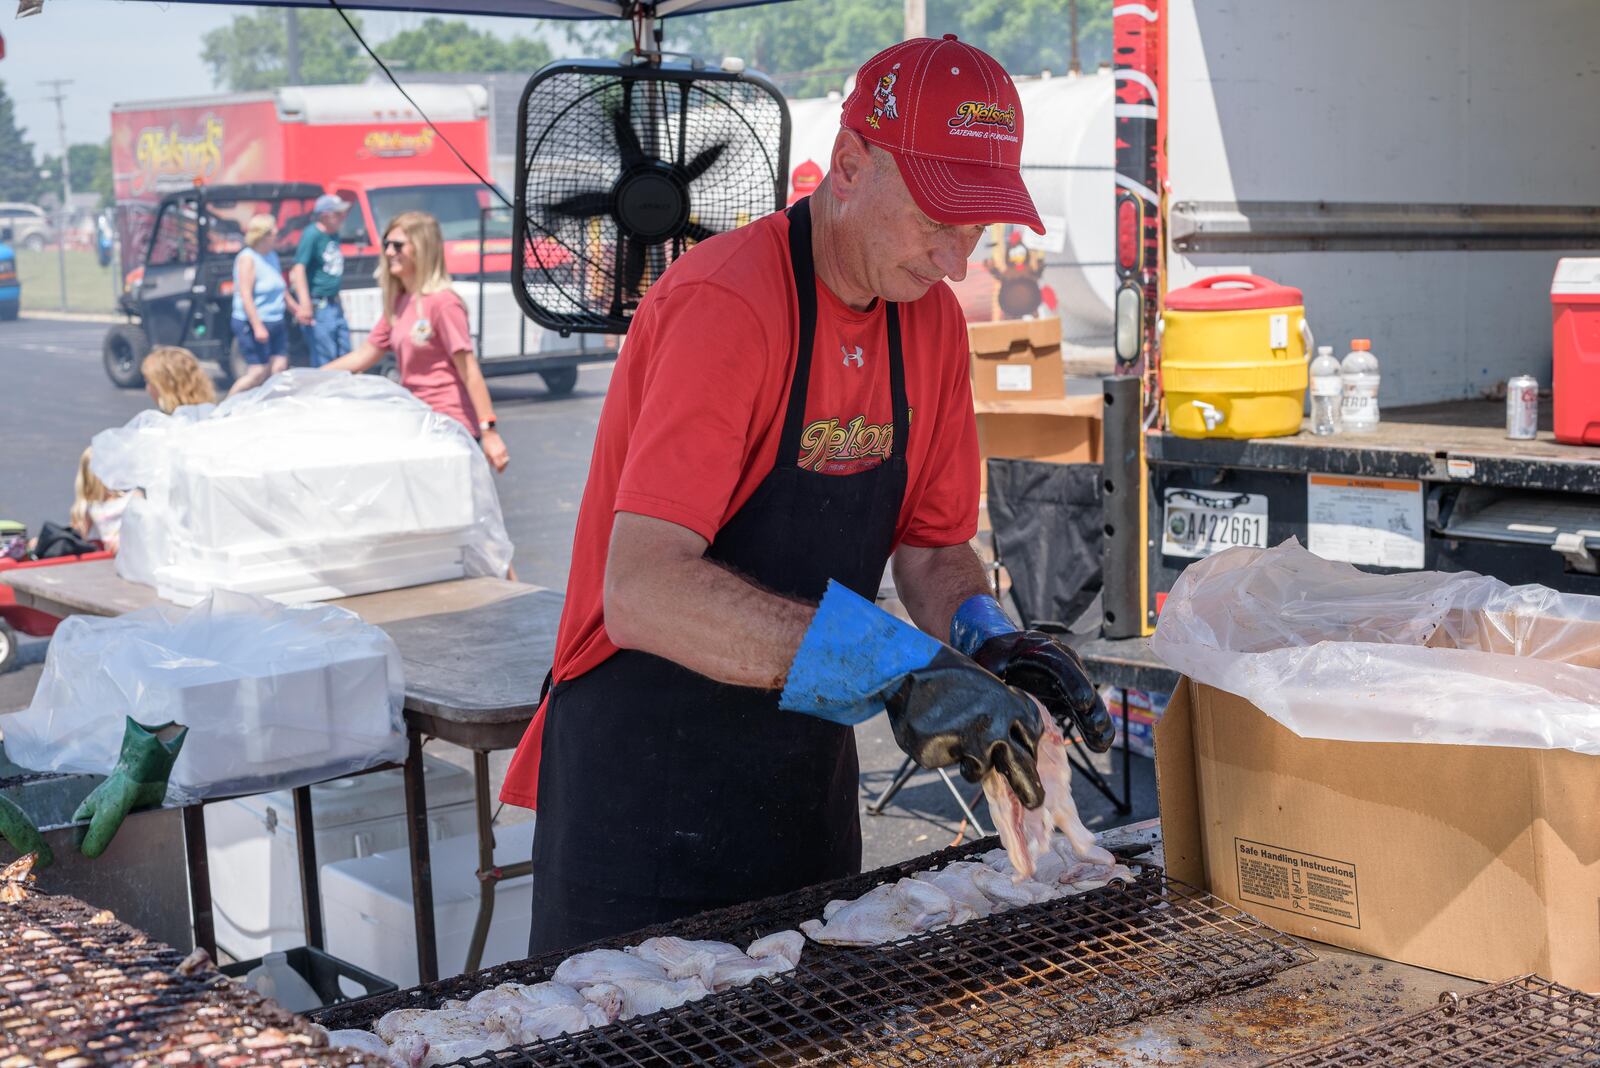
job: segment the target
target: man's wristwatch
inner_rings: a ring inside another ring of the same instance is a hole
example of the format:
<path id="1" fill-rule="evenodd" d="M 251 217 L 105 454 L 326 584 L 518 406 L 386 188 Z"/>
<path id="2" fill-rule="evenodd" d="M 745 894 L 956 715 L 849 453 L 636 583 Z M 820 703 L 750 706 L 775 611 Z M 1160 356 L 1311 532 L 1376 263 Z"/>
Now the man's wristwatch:
<path id="1" fill-rule="evenodd" d="M 479 421 L 480 433 L 484 433 L 497 428 L 497 420 L 492 417 Z"/>

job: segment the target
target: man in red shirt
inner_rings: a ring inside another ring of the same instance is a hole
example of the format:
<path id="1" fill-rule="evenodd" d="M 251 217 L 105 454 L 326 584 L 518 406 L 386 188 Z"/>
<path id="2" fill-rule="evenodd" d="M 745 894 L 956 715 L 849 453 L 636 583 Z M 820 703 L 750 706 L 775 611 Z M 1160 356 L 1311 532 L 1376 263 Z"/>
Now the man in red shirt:
<path id="1" fill-rule="evenodd" d="M 575 537 L 569 588 L 548 692 L 515 757 L 501 797 L 538 810 L 531 953 L 557 949 L 860 871 L 858 772 L 852 724 L 887 709 L 897 742 L 925 768 L 957 764 L 971 781 L 997 770 L 1030 808 L 1044 799 L 1034 760 L 1042 707 L 1074 718 L 1087 743 L 1103 752 L 1113 726 L 1074 653 L 1045 635 L 1017 628 L 988 593 L 985 571 L 969 543 L 977 531 L 978 462 L 964 318 L 944 278 L 960 279 L 985 225 L 1003 221 L 1043 229 L 1020 175 L 1022 113 L 1012 81 L 990 56 L 949 36 L 896 44 L 864 64 L 843 112 L 827 175 L 810 198 L 736 231 L 703 241 L 673 264 L 640 303 L 603 408 Z M 899 621 L 871 603 L 892 552 L 896 590 L 918 628 Z"/>

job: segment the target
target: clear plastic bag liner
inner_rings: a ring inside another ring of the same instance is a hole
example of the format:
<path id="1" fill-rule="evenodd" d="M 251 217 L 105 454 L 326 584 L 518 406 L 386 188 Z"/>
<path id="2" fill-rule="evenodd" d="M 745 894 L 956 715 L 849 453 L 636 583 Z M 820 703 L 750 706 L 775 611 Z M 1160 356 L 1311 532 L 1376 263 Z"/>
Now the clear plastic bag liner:
<path id="1" fill-rule="evenodd" d="M 145 491 L 121 550 L 131 558 L 118 567 L 127 579 L 200 591 L 227 586 L 229 577 L 254 574 L 260 581 L 240 588 L 267 593 L 319 586 L 325 577 L 382 572 L 390 560 L 415 557 L 420 538 L 435 550 L 446 543 L 460 555 L 464 574 L 504 576 L 512 555 L 489 465 L 468 429 L 382 377 L 295 368 L 217 405 L 182 408 L 170 416 L 144 411 L 123 427 L 102 432 L 92 440 L 94 472 L 113 489 Z"/>
<path id="2" fill-rule="evenodd" d="M 1270 550 L 1231 548 L 1186 568 L 1167 598 L 1150 646 L 1167 665 L 1197 681 L 1240 696 L 1301 737 L 1346 741 L 1466 744 L 1600 752 L 1600 598 L 1560 593 L 1541 586 L 1509 586 L 1499 580 L 1469 572 L 1374 575 L 1316 557 L 1292 539 Z"/>
<path id="3" fill-rule="evenodd" d="M 18 765 L 37 771 L 108 775 L 118 760 L 126 715 L 151 726 L 174 720 L 190 729 L 169 781 L 168 801 L 174 803 L 304 785 L 405 758 L 407 747 L 402 711 L 404 691 L 401 659 L 392 638 L 347 610 L 331 605 L 290 606 L 230 591 L 218 591 L 191 609 L 157 605 L 115 618 L 70 616 L 56 629 L 31 706 L 1 719 L 7 755 Z"/>

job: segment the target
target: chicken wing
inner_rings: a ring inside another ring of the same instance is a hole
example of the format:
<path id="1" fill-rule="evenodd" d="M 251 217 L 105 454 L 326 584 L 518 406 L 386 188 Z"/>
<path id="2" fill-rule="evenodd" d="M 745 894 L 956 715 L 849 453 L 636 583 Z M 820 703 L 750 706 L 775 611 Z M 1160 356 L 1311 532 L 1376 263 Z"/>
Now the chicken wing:
<path id="1" fill-rule="evenodd" d="M 614 1019 L 623 1020 L 678 1006 L 708 996 L 711 991 L 699 977 L 693 976 L 679 980 L 633 976 L 620 976 L 613 980 L 586 985 L 582 990 L 583 995 Z"/>
<path id="2" fill-rule="evenodd" d="M 815 942 L 843 945 L 874 945 L 896 941 L 952 922 L 958 908 L 948 894 L 935 885 L 905 877 L 894 884 L 883 884 L 852 902 L 831 901 L 825 907 L 823 920 L 806 920 L 800 929 Z"/>
<path id="3" fill-rule="evenodd" d="M 804 947 L 804 937 L 798 930 L 785 930 L 758 938 L 747 947 L 746 954 L 755 960 L 782 959 L 791 970 L 799 964 Z"/>
<path id="4" fill-rule="evenodd" d="M 593 983 L 612 982 L 622 978 L 667 979 L 666 971 L 658 965 L 633 954 L 616 949 L 597 949 L 568 958 L 557 967 L 551 977 L 552 981 L 580 989 Z"/>
<path id="5" fill-rule="evenodd" d="M 993 911 L 993 902 L 974 882 L 974 871 L 980 869 L 992 875 L 983 865 L 972 862 L 954 862 L 939 870 L 915 873 L 912 878 L 935 886 L 944 891 L 965 912 L 954 919 L 952 923 L 962 923 L 969 919 L 988 917 Z"/>
<path id="6" fill-rule="evenodd" d="M 378 1036 L 389 1043 L 392 1056 L 398 1046 L 410 1052 L 404 1055 L 409 1068 L 427 1068 L 431 1065 L 446 1064 L 491 1050 L 507 1048 L 512 1042 L 503 1034 L 489 1030 L 482 1016 L 464 1006 L 436 1009 L 401 1009 L 389 1013 L 379 1019 L 374 1028 Z M 420 1061 L 415 1060 L 418 1038 L 422 1039 Z"/>
<path id="7" fill-rule="evenodd" d="M 1041 780 L 1045 788 L 1045 808 L 1054 824 L 1070 845 L 1071 859 L 1108 866 L 1116 864 L 1115 858 L 1096 842 L 1094 834 L 1082 823 L 1072 793 L 1072 769 L 1065 740 L 1053 719 L 1047 715 L 1043 717 L 1044 729 L 1038 744 L 1037 764 Z"/>

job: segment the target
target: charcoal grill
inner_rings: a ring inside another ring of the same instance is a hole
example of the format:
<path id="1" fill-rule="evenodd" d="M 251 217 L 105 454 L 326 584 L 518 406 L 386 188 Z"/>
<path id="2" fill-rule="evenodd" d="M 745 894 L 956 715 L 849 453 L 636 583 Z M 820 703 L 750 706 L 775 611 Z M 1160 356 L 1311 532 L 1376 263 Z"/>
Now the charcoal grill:
<path id="1" fill-rule="evenodd" d="M 1232 907 L 1146 866 L 1133 883 L 1116 883 L 1081 895 L 1016 909 L 875 948 L 808 944 L 796 971 L 669 1010 L 576 1035 L 495 1052 L 460 1062 L 472 1065 L 550 1065 L 565 1068 L 635 1068 L 659 1065 L 896 1066 L 995 1065 L 1205 996 L 1238 989 L 1315 958 L 1298 943 Z M 625 946 L 658 933 L 741 944 L 820 915 L 826 900 L 857 897 L 877 884 L 986 851 L 996 843 L 989 839 L 909 863 L 594 943 L 586 948 Z M 432 1008 L 509 981 L 531 983 L 546 980 L 572 949 L 492 968 L 482 972 L 320 1011 L 315 1017 L 328 1028 L 367 1027 L 382 1014 L 401 1007 Z"/>
<path id="2" fill-rule="evenodd" d="M 1266 1065 L 1294 1068 L 1438 1068 L 1460 1066 L 1492 1068 L 1600 1065 L 1600 1000 L 1533 974 L 1489 986 L 1463 997 L 1448 992 L 1440 996 L 1440 1005 L 1270 1061 Z"/>
<path id="3" fill-rule="evenodd" d="M 86 1068 L 103 1065 L 172 1065 L 232 1068 L 269 1064 L 283 1068 L 335 1068 L 372 1063 L 351 1052 L 315 1046 L 319 1039 L 305 1022 L 222 976 L 206 958 L 191 958 L 73 897 L 31 894 L 16 902 L 0 903 L 0 1068 Z"/>

